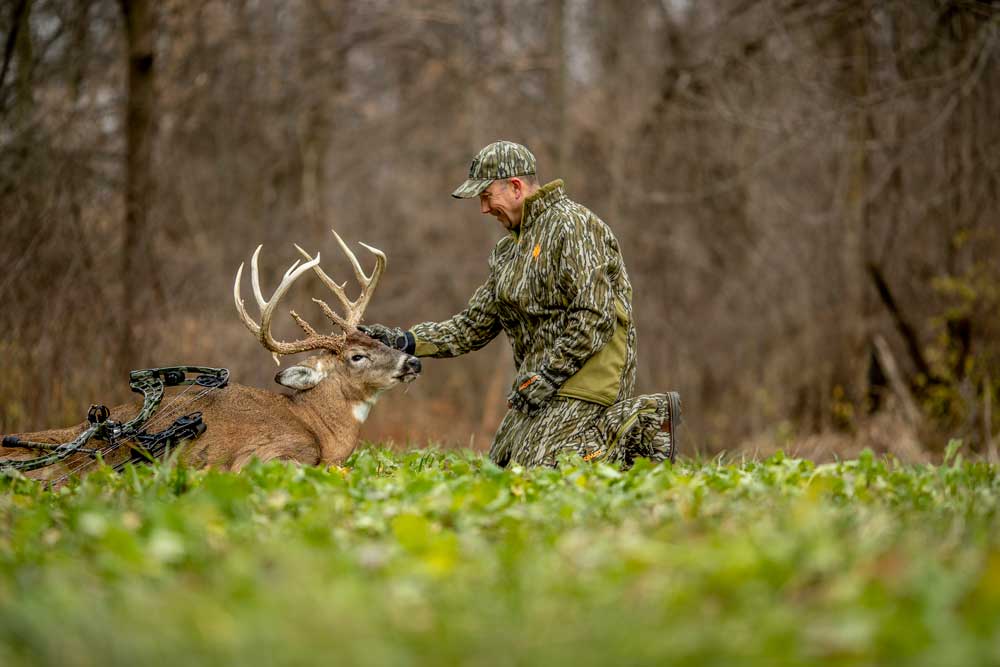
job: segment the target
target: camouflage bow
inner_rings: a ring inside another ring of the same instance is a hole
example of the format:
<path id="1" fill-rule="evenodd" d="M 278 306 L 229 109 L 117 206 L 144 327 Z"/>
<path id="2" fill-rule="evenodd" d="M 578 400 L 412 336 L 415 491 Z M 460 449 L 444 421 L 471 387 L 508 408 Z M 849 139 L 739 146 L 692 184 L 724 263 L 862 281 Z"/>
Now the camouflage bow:
<path id="1" fill-rule="evenodd" d="M 205 429 L 198 412 L 177 419 L 170 427 L 158 433 L 148 434 L 143 428 L 158 410 L 166 387 L 183 385 L 204 387 L 204 393 L 225 387 L 228 383 L 229 371 L 223 368 L 188 366 L 175 366 L 131 371 L 130 376 L 130 389 L 143 395 L 143 404 L 138 414 L 127 422 L 117 422 L 109 419 L 109 410 L 104 406 L 92 406 L 88 414 L 89 426 L 71 442 L 60 444 L 39 443 L 21 440 L 15 436 L 5 436 L 1 446 L 35 449 L 48 452 L 32 459 L 0 462 L 0 470 L 31 471 L 60 462 L 75 453 L 87 454 L 95 458 L 116 449 L 124 442 L 134 439 L 138 444 L 140 458 L 157 456 L 175 436 L 182 434 L 188 438 L 198 437 Z M 105 449 L 84 448 L 92 438 L 108 443 Z M 187 373 L 199 373 L 195 379 L 188 379 Z M 128 460 L 137 460 L 135 455 Z"/>

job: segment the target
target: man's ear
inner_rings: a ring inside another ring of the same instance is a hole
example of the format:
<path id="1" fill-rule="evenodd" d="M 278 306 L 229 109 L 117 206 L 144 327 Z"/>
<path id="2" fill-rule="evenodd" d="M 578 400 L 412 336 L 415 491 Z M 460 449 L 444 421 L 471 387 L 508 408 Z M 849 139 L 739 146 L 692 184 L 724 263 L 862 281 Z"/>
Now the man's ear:
<path id="1" fill-rule="evenodd" d="M 275 377 L 276 382 L 286 387 L 300 391 L 311 389 L 321 382 L 325 378 L 325 374 L 315 369 L 304 366 L 292 366 L 277 373 Z"/>
<path id="2" fill-rule="evenodd" d="M 522 197 L 524 188 L 524 183 L 520 179 L 515 177 L 510 179 L 509 182 L 515 193 L 515 199 L 518 200 Z"/>

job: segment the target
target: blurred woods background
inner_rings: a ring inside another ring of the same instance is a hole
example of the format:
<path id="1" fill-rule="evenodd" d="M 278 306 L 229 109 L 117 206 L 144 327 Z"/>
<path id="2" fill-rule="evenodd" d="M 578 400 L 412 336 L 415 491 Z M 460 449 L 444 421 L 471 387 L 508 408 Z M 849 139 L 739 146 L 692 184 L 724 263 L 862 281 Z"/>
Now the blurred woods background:
<path id="1" fill-rule="evenodd" d="M 680 390 L 686 405 L 689 453 L 799 445 L 821 457 L 869 444 L 915 458 L 935 453 L 950 436 L 995 460 L 1000 364 L 1000 26 L 997 3 L 967 0 L 425 0 L 412 2 L 313 0 L 5 0 L 0 11 L 0 267 L 0 433 L 79 422 L 91 402 L 111 403 L 128 397 L 127 369 L 181 363 L 228 366 L 237 381 L 271 387 L 275 365 L 236 318 L 231 293 L 235 270 L 261 242 L 266 293 L 296 256 L 292 241 L 322 253 L 328 273 L 354 281 L 328 230 L 384 249 L 390 265 L 365 320 L 404 325 L 457 313 L 487 273 L 486 258 L 502 231 L 475 204 L 449 198 L 478 148 L 500 137 L 526 143 L 538 156 L 541 180 L 563 177 L 570 195 L 606 219 L 620 239 L 635 291 L 642 391 Z M 366 438 L 488 447 L 514 373 L 508 344 L 500 339 L 479 353 L 451 361 L 429 361 L 418 383 L 385 396 L 364 431 Z M 325 297 L 318 281 L 303 281 L 285 300 L 317 325 L 323 321 L 308 296 Z M 298 331 L 287 317 L 277 332 L 292 337 Z"/>

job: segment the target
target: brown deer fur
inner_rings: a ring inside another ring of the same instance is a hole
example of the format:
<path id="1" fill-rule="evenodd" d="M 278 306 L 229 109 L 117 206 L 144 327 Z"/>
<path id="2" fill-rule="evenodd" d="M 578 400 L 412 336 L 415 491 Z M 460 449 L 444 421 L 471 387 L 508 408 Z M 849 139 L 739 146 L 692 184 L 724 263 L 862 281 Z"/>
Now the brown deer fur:
<path id="1" fill-rule="evenodd" d="M 254 458 L 264 461 L 276 459 L 292 460 L 305 464 L 335 464 L 343 462 L 355 449 L 361 425 L 379 395 L 396 384 L 412 381 L 420 371 L 419 360 L 356 332 L 348 336 L 342 352 L 321 351 L 278 373 L 275 380 L 292 388 L 291 393 L 279 393 L 233 383 L 223 389 L 208 393 L 191 404 L 180 403 L 176 416 L 197 410 L 202 412 L 207 429 L 199 438 L 182 448 L 181 460 L 192 466 L 238 471 Z M 86 427 L 84 423 L 73 427 L 17 435 L 24 440 L 47 443 L 63 443 L 71 440 Z M 84 455 L 73 455 L 63 463 L 27 473 L 37 479 L 55 479 L 90 460 Z M 138 413 L 141 401 L 118 406 L 112 410 L 111 419 L 124 422 Z M 4 460 L 20 460 L 38 456 L 40 452 L 17 448 L 2 452 Z M 108 456 L 108 462 L 113 463 L 128 456 L 124 447 Z M 162 406 L 167 407 L 179 391 L 173 388 L 164 398 Z M 155 428 L 164 428 L 168 423 L 158 424 L 154 415 Z M 99 447 L 104 443 L 93 441 L 88 446 Z M 304 387 L 316 380 L 311 388 Z"/>

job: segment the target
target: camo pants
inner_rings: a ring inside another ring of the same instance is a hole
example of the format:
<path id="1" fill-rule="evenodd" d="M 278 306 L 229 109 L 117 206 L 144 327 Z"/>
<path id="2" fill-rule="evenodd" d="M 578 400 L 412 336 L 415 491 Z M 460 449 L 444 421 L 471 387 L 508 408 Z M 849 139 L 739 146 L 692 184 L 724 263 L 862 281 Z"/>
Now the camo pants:
<path id="1" fill-rule="evenodd" d="M 645 457 L 658 462 L 670 458 L 672 444 L 667 433 L 659 429 L 669 414 L 669 402 L 664 394 L 649 394 L 622 400 L 608 407 L 573 399 L 557 397 L 537 414 L 529 417 L 516 410 L 510 410 L 502 421 L 490 450 L 490 457 L 497 465 L 554 466 L 559 455 L 568 452 L 574 452 L 589 460 L 611 463 L 626 468 L 631 466 L 636 457 Z"/>

